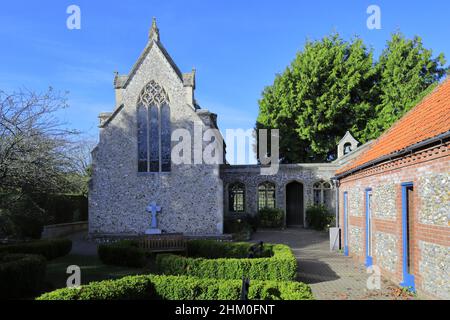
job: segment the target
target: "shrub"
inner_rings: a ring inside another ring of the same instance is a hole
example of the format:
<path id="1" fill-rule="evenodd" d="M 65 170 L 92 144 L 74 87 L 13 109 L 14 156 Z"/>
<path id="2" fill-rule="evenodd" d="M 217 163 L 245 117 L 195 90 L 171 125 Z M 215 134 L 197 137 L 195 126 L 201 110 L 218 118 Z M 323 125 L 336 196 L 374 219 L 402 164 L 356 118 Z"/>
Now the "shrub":
<path id="1" fill-rule="evenodd" d="M 0 193 L 0 219 L 2 223 L 0 227 L 5 235 L 15 237 L 13 238 L 28 239 L 39 239 L 41 235 L 46 218 L 45 211 L 37 205 L 31 196 L 27 195 L 22 195 L 6 194 Z"/>
<path id="2" fill-rule="evenodd" d="M 259 211 L 259 218 L 260 222 L 259 225 L 260 227 L 269 228 L 282 228 L 284 224 L 284 211 L 280 209 L 274 208 L 264 208 Z"/>
<path id="3" fill-rule="evenodd" d="M 98 255 L 100 259 L 104 264 L 111 265 L 133 267 L 144 267 L 146 264 L 146 254 L 145 250 L 141 249 L 137 241 L 133 241 L 125 240 L 127 241 L 122 241 L 111 244 L 104 244 L 98 246 Z"/>
<path id="4" fill-rule="evenodd" d="M 0 249 L 0 253 L 8 253 L 13 254 L 17 253 L 26 254 L 33 254 L 40 255 L 44 256 L 47 260 L 52 260 L 59 257 L 67 255 L 71 251 L 72 247 L 72 241 L 67 239 L 54 239 L 52 240 L 43 240 L 11 245 L 1 246 Z"/>
<path id="5" fill-rule="evenodd" d="M 39 255 L 15 254 L 0 254 L 0 299 L 10 299 L 25 298 L 31 296 L 35 293 L 42 287 L 46 271 L 46 261 L 44 257 Z"/>
<path id="6" fill-rule="evenodd" d="M 320 231 L 325 230 L 328 226 L 332 224 L 334 220 L 334 216 L 330 214 L 330 213 L 326 207 L 327 206 L 321 205 L 316 205 L 308 208 L 307 207 L 306 214 L 306 220 L 309 226 L 315 229 Z"/>
<path id="7" fill-rule="evenodd" d="M 247 215 L 241 215 L 243 216 L 226 217 L 224 221 L 224 232 L 228 234 L 232 234 L 234 240 L 245 241 L 250 240 L 252 233 L 256 231 L 256 225 L 253 225 L 254 221 Z"/>
<path id="8" fill-rule="evenodd" d="M 137 299 L 164 300 L 239 300 L 241 291 L 241 280 L 230 280 L 204 279 L 192 277 L 180 276 L 140 275 L 138 276 L 130 276 L 117 280 L 110 280 L 99 282 L 93 282 L 76 290 L 66 288 L 47 293 L 36 299 L 38 300 L 139 300 Z M 251 281 L 249 291 L 249 299 L 254 300 L 312 300 L 313 298 L 310 287 L 306 284 L 295 282 Z"/>
<path id="9" fill-rule="evenodd" d="M 35 239 L 39 239 L 42 233 L 43 226 L 47 224 L 55 224 L 85 221 L 88 219 L 88 201 L 86 197 L 81 195 L 49 194 L 30 194 L 22 195 L 10 193 L 0 193 L 0 230 L 0 234 L 17 238 L 25 239 L 30 238 Z"/>
<path id="10" fill-rule="evenodd" d="M 87 197 L 82 195 L 60 194 L 32 194 L 37 204 L 45 211 L 47 219 L 45 223 L 48 224 L 58 224 L 76 222 L 88 220 L 88 201 Z"/>
<path id="11" fill-rule="evenodd" d="M 189 257 L 206 258 L 210 259 L 219 258 L 247 258 L 250 249 L 254 244 L 246 242 L 234 243 L 236 242 L 222 242 L 211 240 L 192 240 L 187 243 L 187 252 Z M 265 245 L 263 255 L 265 257 L 271 257 L 273 254 L 272 249 L 270 245 Z"/>
<path id="12" fill-rule="evenodd" d="M 265 244 L 264 258 L 243 258 L 244 252 L 248 252 L 247 248 L 251 244 L 235 243 L 225 243 L 210 241 L 205 241 L 201 244 L 198 241 L 188 244 L 188 252 L 194 253 L 194 257 L 186 257 L 170 254 L 157 255 L 156 262 L 159 271 L 165 274 L 178 275 L 187 275 L 205 278 L 228 279 L 240 279 L 244 276 L 248 277 L 252 280 L 271 280 L 286 281 L 295 280 L 297 267 L 297 262 L 289 247 L 284 245 L 273 245 Z M 234 249 L 235 255 L 231 255 Z M 207 249 L 210 245 L 212 249 Z"/>

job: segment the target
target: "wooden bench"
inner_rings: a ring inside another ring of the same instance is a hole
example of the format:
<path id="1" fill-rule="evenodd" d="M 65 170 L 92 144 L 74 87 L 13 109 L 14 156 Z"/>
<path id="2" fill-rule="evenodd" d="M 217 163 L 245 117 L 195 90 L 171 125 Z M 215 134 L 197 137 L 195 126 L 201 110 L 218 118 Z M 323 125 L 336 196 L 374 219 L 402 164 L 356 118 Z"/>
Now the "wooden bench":
<path id="1" fill-rule="evenodd" d="M 155 235 L 142 237 L 139 242 L 139 246 L 144 249 L 148 251 L 153 253 L 170 252 L 187 252 L 187 242 L 182 234 L 172 234 L 170 235 Z"/>

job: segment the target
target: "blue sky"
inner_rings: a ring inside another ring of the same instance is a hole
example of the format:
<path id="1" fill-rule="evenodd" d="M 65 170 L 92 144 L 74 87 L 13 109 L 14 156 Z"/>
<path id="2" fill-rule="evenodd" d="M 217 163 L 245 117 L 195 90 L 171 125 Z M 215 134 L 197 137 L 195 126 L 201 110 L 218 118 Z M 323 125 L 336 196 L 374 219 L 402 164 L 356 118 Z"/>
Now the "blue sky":
<path id="1" fill-rule="evenodd" d="M 62 91 L 68 90 L 70 107 L 60 117 L 71 126 L 84 132 L 95 140 L 97 136 L 98 113 L 112 110 L 114 105 L 113 71 L 127 74 L 145 46 L 152 16 L 157 18 L 163 44 L 183 72 L 189 72 L 194 66 L 197 70 L 197 84 L 196 97 L 201 106 L 218 114 L 220 129 L 235 128 L 253 128 L 258 111 L 258 100 L 264 87 L 271 84 L 276 73 L 282 72 L 303 46 L 306 39 L 318 39 L 336 30 L 347 40 L 357 34 L 379 54 L 392 32 L 399 30 L 411 37 L 417 34 L 422 37 L 427 48 L 431 48 L 436 55 L 442 51 L 450 61 L 450 27 L 448 20 L 449 0 L 409 1 L 352 0 L 280 1 L 249 0 L 207 1 L 187 0 L 153 1 L 145 0 L 113 1 L 49 0 L 33 1 L 15 0 L 2 3 L 0 13 L 0 33 L 2 48 L 0 55 L 0 89 L 12 90 L 22 87 L 44 91 L 49 86 Z M 66 8 L 73 3 L 81 8 L 82 30 L 68 30 L 66 26 Z M 380 6 L 382 15 L 382 30 L 370 30 L 366 27 L 367 7 L 372 4 Z"/>

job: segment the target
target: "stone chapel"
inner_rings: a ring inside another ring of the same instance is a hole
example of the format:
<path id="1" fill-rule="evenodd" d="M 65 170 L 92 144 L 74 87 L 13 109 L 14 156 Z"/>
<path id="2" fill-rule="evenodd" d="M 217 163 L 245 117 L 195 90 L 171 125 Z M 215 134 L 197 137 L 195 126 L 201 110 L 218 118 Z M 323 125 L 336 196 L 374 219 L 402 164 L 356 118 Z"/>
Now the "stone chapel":
<path id="1" fill-rule="evenodd" d="M 200 107 L 195 98 L 195 71 L 182 73 L 163 46 L 155 19 L 151 28 L 146 46 L 130 72 L 125 75 L 116 74 L 114 81 L 116 104 L 113 112 L 100 114 L 100 132 L 99 143 L 93 151 L 93 169 L 89 195 L 89 231 L 91 235 L 135 235 L 144 234 L 151 224 L 151 215 L 146 209 L 150 203 L 157 203 L 161 210 L 158 215 L 158 228 L 166 233 L 182 233 L 188 235 L 222 235 L 224 217 L 248 214 L 256 215 L 261 207 L 278 208 L 285 210 L 285 226 L 305 226 L 305 212 L 308 205 L 322 203 L 335 210 L 335 189 L 331 179 L 338 168 L 353 154 L 357 153 L 358 142 L 348 133 L 339 144 L 339 159 L 333 163 L 280 165 L 278 174 L 269 176 L 261 175 L 260 165 L 245 165 L 233 166 L 225 163 L 209 164 L 177 164 L 171 161 L 171 151 L 176 143 L 171 138 L 172 133 L 181 129 L 195 135 L 195 126 L 200 124 L 203 133 L 211 129 L 217 129 L 217 115 Z M 191 152 L 187 152 L 187 156 L 196 157 L 193 145 Z M 223 141 L 220 133 L 216 133 L 215 141 Z"/>

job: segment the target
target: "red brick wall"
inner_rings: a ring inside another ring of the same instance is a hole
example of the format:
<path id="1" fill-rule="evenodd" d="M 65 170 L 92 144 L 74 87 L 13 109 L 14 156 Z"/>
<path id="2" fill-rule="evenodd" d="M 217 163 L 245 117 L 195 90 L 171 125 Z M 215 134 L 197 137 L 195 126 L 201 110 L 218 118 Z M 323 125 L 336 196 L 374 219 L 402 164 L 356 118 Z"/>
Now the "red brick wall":
<path id="1" fill-rule="evenodd" d="M 410 217 L 411 221 L 411 235 L 412 261 L 411 272 L 415 277 L 416 288 L 420 289 L 424 288 L 423 278 L 419 271 L 419 264 L 421 260 L 421 254 L 419 246 L 419 241 L 438 244 L 442 246 L 450 247 L 450 230 L 449 225 L 442 225 L 422 224 L 419 219 L 422 202 L 419 191 L 420 185 L 419 180 L 422 176 L 441 173 L 448 174 L 450 170 L 450 146 L 448 142 L 446 144 L 420 151 L 402 158 L 397 159 L 377 165 L 344 178 L 340 182 L 340 226 L 344 231 L 344 222 L 343 193 L 347 191 L 350 203 L 353 188 L 359 187 L 363 189 L 368 188 L 376 189 L 389 184 L 395 183 L 395 219 L 384 219 L 373 217 L 373 236 L 377 231 L 395 235 L 397 239 L 397 261 L 394 272 L 381 268 L 383 274 L 395 282 L 400 283 L 403 277 L 402 268 L 402 192 L 401 183 L 414 182 L 414 211 Z M 362 245 L 363 250 L 361 255 L 355 255 L 349 242 L 350 255 L 361 263 L 365 261 L 366 245 L 366 234 L 365 195 L 358 195 L 363 197 L 364 204 L 362 216 L 357 217 L 349 215 L 348 226 L 358 226 L 363 230 Z M 372 264 L 377 265 L 378 258 L 374 251 Z"/>

